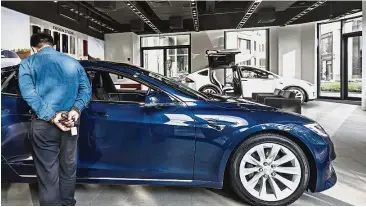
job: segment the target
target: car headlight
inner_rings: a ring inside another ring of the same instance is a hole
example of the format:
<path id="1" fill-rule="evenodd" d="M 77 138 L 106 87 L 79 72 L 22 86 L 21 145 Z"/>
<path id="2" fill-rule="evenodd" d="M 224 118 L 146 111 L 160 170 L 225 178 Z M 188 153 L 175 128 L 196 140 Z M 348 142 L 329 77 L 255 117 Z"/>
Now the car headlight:
<path id="1" fill-rule="evenodd" d="M 316 123 L 311 123 L 303 125 L 305 126 L 305 127 L 311 130 L 317 134 L 321 136 L 327 137 L 328 136 L 329 136 L 326 132 L 319 124 L 315 122 Z"/>

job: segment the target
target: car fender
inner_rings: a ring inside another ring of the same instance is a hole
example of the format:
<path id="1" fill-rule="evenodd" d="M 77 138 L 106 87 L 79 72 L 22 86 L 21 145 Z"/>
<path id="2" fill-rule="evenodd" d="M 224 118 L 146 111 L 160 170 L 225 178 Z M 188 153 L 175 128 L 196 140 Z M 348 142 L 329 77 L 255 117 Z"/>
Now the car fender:
<path id="1" fill-rule="evenodd" d="M 318 157 L 325 154 L 328 155 L 328 153 L 324 153 L 324 150 L 327 150 L 327 144 L 323 139 L 319 139 L 319 136 L 314 133 L 306 128 L 297 124 L 286 124 L 270 123 L 266 123 L 253 126 L 245 130 L 241 129 L 240 132 L 234 132 L 235 135 L 228 146 L 223 155 L 220 164 L 218 181 L 223 184 L 225 170 L 228 164 L 230 158 L 240 144 L 249 138 L 259 133 L 271 132 L 274 133 L 287 134 L 304 144 L 311 153 L 314 158 L 321 163 L 327 162 L 327 157 Z"/>

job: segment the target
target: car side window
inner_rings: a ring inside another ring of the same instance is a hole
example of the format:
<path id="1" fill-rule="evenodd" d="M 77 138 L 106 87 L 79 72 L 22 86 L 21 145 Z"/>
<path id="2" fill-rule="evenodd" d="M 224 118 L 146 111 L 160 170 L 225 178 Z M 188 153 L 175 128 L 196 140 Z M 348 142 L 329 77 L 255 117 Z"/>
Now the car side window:
<path id="1" fill-rule="evenodd" d="M 208 70 L 204 70 L 204 71 L 197 73 L 200 75 L 204 76 L 208 76 Z"/>
<path id="2" fill-rule="evenodd" d="M 268 76 L 270 74 L 264 71 L 253 69 L 243 69 L 242 72 L 243 78 L 254 79 L 268 79 Z"/>
<path id="3" fill-rule="evenodd" d="M 120 74 L 116 74 L 105 71 L 87 70 L 88 77 L 92 87 L 92 101 L 107 102 L 135 103 L 145 103 L 146 96 L 154 92 L 154 90 L 143 83 Z"/>
<path id="4" fill-rule="evenodd" d="M 16 71 L 5 71 L 7 72 L 2 72 L 1 79 L 1 88 L 2 88 L 1 92 L 7 94 L 20 96 L 20 92 L 18 82 L 18 72 Z"/>

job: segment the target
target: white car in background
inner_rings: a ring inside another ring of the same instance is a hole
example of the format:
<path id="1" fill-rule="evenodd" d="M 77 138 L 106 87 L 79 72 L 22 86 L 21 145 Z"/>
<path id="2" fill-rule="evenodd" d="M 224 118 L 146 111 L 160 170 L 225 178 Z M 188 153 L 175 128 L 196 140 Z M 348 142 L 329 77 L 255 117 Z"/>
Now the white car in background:
<path id="1" fill-rule="evenodd" d="M 16 65 L 18 64 L 22 61 L 16 53 L 9 50 L 1 50 L 1 68 Z"/>
<path id="2" fill-rule="evenodd" d="M 289 90 L 295 92 L 297 98 L 304 102 L 316 99 L 316 90 L 315 85 L 311 83 L 303 80 L 292 78 L 285 78 L 268 71 L 262 69 L 245 66 L 241 66 L 241 78 L 240 76 L 242 91 L 242 96 L 245 98 L 251 98 L 253 93 L 271 93 L 276 89 Z M 218 94 L 222 94 L 222 88 L 228 87 L 223 85 L 221 81 L 216 81 L 222 84 L 221 88 L 212 83 L 209 76 L 211 74 L 209 68 L 205 68 L 188 75 L 182 82 L 193 89 L 197 90 L 201 92 Z M 226 80 L 231 79 L 232 81 L 232 77 L 228 77 L 233 73 L 226 73 Z M 214 70 L 212 74 L 212 79 L 218 79 Z M 222 69 L 229 71 L 232 69 L 228 68 L 229 69 Z"/>

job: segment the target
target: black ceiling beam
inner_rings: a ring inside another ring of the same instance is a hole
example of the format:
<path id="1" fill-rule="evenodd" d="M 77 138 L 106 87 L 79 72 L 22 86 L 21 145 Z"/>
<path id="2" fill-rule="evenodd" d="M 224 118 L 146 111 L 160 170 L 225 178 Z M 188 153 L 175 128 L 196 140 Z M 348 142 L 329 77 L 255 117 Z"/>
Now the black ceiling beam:
<path id="1" fill-rule="evenodd" d="M 326 2 L 328 1 L 326 0 L 322 0 L 318 1 L 314 3 L 310 6 L 299 13 L 295 16 L 285 22 L 283 25 L 284 26 L 291 24 L 293 22 L 294 22 L 302 17 L 307 14 L 321 6 Z"/>
<path id="2" fill-rule="evenodd" d="M 160 34 L 161 32 L 157 26 L 156 25 L 157 19 L 153 20 L 152 16 L 151 18 L 151 13 L 149 14 L 145 11 L 146 7 L 145 5 L 145 8 L 140 4 L 136 1 L 123 1 L 132 12 L 136 14 L 138 18 L 139 18 L 146 24 L 156 33 Z M 147 5 L 147 7 L 151 8 Z"/>
<path id="3" fill-rule="evenodd" d="M 241 19 L 237 26 L 236 25 L 236 29 L 241 29 L 249 19 L 254 13 L 262 1 L 263 0 L 254 0 L 254 1 L 250 3 L 250 4 L 246 10 L 245 14 L 244 15 Z"/>
<path id="4" fill-rule="evenodd" d="M 293 23 L 298 24 L 314 21 L 316 21 L 328 19 L 333 19 L 336 17 L 344 15 L 348 13 L 350 14 L 353 13 L 362 11 L 362 1 L 346 1 L 348 2 L 340 1 L 328 1 L 326 7 L 325 5 L 318 8 L 307 15 L 298 20 Z"/>
<path id="5" fill-rule="evenodd" d="M 197 33 L 199 30 L 199 21 L 198 10 L 198 6 L 197 8 L 198 1 L 194 0 L 190 0 L 191 12 L 193 24 L 194 29 Z"/>

